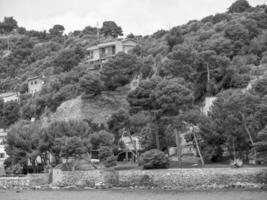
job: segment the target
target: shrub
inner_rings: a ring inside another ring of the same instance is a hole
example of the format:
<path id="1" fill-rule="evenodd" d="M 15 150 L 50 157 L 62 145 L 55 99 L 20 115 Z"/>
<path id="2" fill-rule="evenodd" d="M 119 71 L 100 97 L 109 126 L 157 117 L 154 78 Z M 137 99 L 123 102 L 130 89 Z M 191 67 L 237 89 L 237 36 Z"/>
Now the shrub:
<path id="1" fill-rule="evenodd" d="M 111 147 L 105 146 L 101 146 L 99 150 L 99 157 L 100 161 L 104 161 L 108 158 L 114 155 L 113 154 Z"/>
<path id="2" fill-rule="evenodd" d="M 169 160 L 167 156 L 161 151 L 156 149 L 152 149 L 152 150 L 147 151 L 141 155 L 140 162 L 144 169 L 155 169 L 168 168 L 169 166 Z"/>
<path id="3" fill-rule="evenodd" d="M 104 162 L 104 166 L 107 168 L 113 167 L 117 165 L 117 157 L 112 155 L 108 157 L 107 157 L 105 161 Z"/>
<path id="4" fill-rule="evenodd" d="M 9 174 L 17 174 L 15 175 L 19 174 L 22 174 L 23 170 L 23 168 L 20 164 L 16 164 L 12 166 L 11 166 L 6 169 L 6 173 Z"/>
<path id="5" fill-rule="evenodd" d="M 230 166 L 234 168 L 241 168 L 243 165 L 243 161 L 239 159 L 233 159 L 235 160 L 231 161 Z"/>

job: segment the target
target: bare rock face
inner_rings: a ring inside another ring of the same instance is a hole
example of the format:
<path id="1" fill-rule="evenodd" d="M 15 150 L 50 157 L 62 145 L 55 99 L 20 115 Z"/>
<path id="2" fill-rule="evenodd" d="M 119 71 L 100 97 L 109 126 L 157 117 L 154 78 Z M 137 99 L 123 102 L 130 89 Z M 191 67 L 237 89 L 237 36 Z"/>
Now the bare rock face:
<path id="1" fill-rule="evenodd" d="M 130 88 L 125 87 L 115 91 L 109 92 L 105 92 L 99 96 L 88 99 L 83 99 L 79 97 L 64 102 L 58 107 L 56 112 L 49 115 L 46 121 L 61 121 L 76 120 L 91 119 L 93 122 L 101 124 L 102 122 L 104 125 L 112 114 L 120 109 L 128 109 L 127 95 Z"/>

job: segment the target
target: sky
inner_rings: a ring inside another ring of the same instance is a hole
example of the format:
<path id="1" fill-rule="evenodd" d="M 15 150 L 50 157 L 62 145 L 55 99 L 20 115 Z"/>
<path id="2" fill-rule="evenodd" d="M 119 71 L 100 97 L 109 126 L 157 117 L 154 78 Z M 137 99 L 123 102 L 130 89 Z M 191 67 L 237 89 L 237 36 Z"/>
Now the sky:
<path id="1" fill-rule="evenodd" d="M 176 26 L 184 24 L 191 20 L 200 19 L 208 15 L 225 12 L 227 9 L 235 0 L 93 0 L 8 0 L 0 0 L 0 21 L 2 21 L 5 16 L 13 16 L 18 22 L 19 26 L 22 26 L 30 30 L 47 30 L 56 24 L 60 24 L 64 26 L 66 30 L 64 31 L 67 33 L 74 30 L 81 30 L 86 26 L 102 26 L 103 21 L 114 21 L 120 26 L 121 26 L 125 35 L 132 33 L 136 35 L 146 35 L 151 34 L 161 29 L 167 30 L 174 26 Z M 250 5 L 254 6 L 263 4 L 267 4 L 267 0 L 248 0 Z"/>

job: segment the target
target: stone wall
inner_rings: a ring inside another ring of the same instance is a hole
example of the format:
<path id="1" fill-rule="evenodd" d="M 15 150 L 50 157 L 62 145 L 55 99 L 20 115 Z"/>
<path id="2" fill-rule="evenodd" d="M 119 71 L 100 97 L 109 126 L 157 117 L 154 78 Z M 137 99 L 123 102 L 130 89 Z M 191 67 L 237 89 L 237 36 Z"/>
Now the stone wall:
<path id="1" fill-rule="evenodd" d="M 267 184 L 267 168 L 242 168 L 238 169 L 230 168 L 197 168 L 193 169 L 178 169 L 156 170 L 137 170 L 113 171 L 101 171 L 97 170 L 68 172 L 59 170 L 54 170 L 53 175 L 53 185 L 60 186 L 70 186 L 72 185 L 94 187 L 98 183 L 111 183 L 115 186 L 124 187 L 151 187 L 175 189 L 206 187 L 213 185 L 229 185 L 238 183 L 245 184 L 258 184 L 262 185 Z"/>
<path id="2" fill-rule="evenodd" d="M 126 186 L 145 186 L 165 188 L 175 189 L 190 188 L 196 188 L 207 187 L 213 185 L 233 185 L 237 183 L 266 184 L 267 178 L 267 168 L 243 168 L 239 169 L 227 168 L 205 168 L 201 169 L 179 169 L 159 170 L 137 171 L 121 171 L 119 175 L 120 184 Z"/>
<path id="3" fill-rule="evenodd" d="M 50 182 L 49 174 L 47 173 L 43 173 L 45 174 L 28 174 L 27 176 L 23 177 L 0 177 L 0 189 L 6 189 L 23 188 L 28 188 L 34 186 L 40 186 L 49 184 Z"/>
<path id="4" fill-rule="evenodd" d="M 53 185 L 60 186 L 80 185 L 94 186 L 95 184 L 99 182 L 103 182 L 103 177 L 101 173 L 102 172 L 98 170 L 80 171 L 63 171 L 59 169 L 54 169 L 53 172 L 53 176 L 52 181 Z"/>
<path id="5" fill-rule="evenodd" d="M 26 177 L 0 177 L 0 189 L 12 189 L 17 187 L 21 188 L 22 186 L 22 188 L 29 187 L 30 183 L 30 180 Z"/>

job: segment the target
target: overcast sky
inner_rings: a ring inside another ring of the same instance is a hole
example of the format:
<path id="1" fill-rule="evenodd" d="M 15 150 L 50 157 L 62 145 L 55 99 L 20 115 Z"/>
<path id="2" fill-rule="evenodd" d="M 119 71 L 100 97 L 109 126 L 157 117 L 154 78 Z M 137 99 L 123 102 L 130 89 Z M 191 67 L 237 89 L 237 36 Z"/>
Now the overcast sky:
<path id="1" fill-rule="evenodd" d="M 116 22 L 123 30 L 125 35 L 130 33 L 146 35 L 144 34 L 150 34 L 160 29 L 168 29 L 174 26 L 181 25 L 193 19 L 200 19 L 208 15 L 225 12 L 227 9 L 235 0 L 93 0 L 9 0 L 0 0 L 0 20 L 2 21 L 4 16 L 13 16 L 18 22 L 20 26 L 24 26 L 28 29 L 43 30 L 47 30 L 55 24 L 62 24 L 65 28 L 67 32 L 75 30 L 80 30 L 89 25 L 92 26 L 97 26 L 97 21 L 101 27 L 103 21 L 111 20 Z M 266 4 L 267 0 L 249 0 L 249 2 L 252 6 Z"/>

